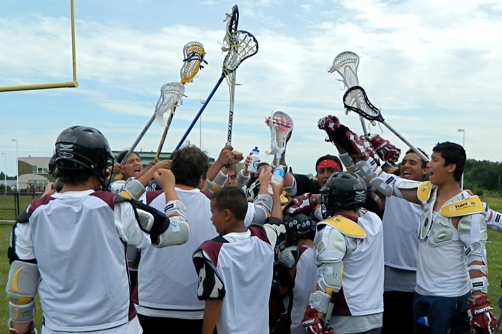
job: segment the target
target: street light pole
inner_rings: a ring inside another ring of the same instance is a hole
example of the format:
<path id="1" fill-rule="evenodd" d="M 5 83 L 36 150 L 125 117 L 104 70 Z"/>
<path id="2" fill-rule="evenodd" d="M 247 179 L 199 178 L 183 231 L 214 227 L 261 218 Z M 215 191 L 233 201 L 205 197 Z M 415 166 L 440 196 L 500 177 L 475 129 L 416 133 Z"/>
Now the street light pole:
<path id="1" fill-rule="evenodd" d="M 4 186 L 5 196 L 7 193 L 7 179 L 6 172 L 7 160 L 6 153 L 3 153 L 2 151 L 1 155 L 4 155 L 5 166 L 4 167 Z"/>
<path id="2" fill-rule="evenodd" d="M 458 132 L 462 132 L 463 134 L 463 141 L 462 146 L 464 149 L 465 151 L 465 129 L 458 129 Z M 460 186 L 463 191 L 464 187 L 463 189 L 464 179 L 464 173 L 463 173 L 461 178 L 461 182 Z"/>
<path id="3" fill-rule="evenodd" d="M 18 140 L 16 139 L 12 139 L 13 142 L 16 142 L 16 192 L 19 192 L 19 178 L 18 161 Z"/>

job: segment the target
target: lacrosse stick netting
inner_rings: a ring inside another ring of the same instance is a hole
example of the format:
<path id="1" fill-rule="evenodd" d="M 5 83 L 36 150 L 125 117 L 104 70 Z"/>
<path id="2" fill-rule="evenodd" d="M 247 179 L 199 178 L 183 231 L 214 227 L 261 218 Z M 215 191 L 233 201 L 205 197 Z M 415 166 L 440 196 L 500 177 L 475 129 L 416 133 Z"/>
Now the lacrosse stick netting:
<path id="1" fill-rule="evenodd" d="M 180 71 L 181 83 L 184 84 L 192 82 L 195 76 L 199 70 L 203 68 L 202 63 L 208 63 L 203 59 L 206 53 L 202 44 L 198 42 L 188 42 L 184 47 L 184 64 Z"/>
<path id="2" fill-rule="evenodd" d="M 347 89 L 348 89 L 354 86 L 358 86 L 359 84 L 357 73 L 359 62 L 359 56 L 355 53 L 350 51 L 346 51 L 341 53 L 334 58 L 333 64 L 328 70 L 329 73 L 337 72 L 342 76 L 342 81 Z"/>
<path id="3" fill-rule="evenodd" d="M 163 118 L 164 113 L 170 110 L 172 111 L 177 105 L 181 100 L 181 98 L 184 94 L 185 90 L 185 86 L 178 82 L 172 82 L 167 84 L 166 84 L 161 87 L 161 94 L 155 108 L 155 113 L 157 121 L 163 126 L 166 127 L 166 123 Z"/>
<path id="4" fill-rule="evenodd" d="M 238 7 L 239 6 L 235 5 L 232 8 L 232 13 L 228 14 L 227 12 L 224 22 L 227 22 L 226 30 L 226 34 L 223 40 L 224 46 L 222 47 L 222 51 L 228 51 L 229 46 L 232 44 L 231 40 L 233 35 L 235 34 L 238 28 L 239 16 L 239 12 Z"/>
<path id="5" fill-rule="evenodd" d="M 258 43 L 255 37 L 251 33 L 244 31 L 237 31 L 234 36 L 234 41 L 238 44 L 232 44 L 230 49 L 223 62 L 222 73 L 217 83 L 207 98 L 182 138 L 176 147 L 175 151 L 179 149 L 187 137 L 202 113 L 218 88 L 225 77 L 229 74 L 237 69 L 243 61 L 255 55 L 258 51 Z"/>
<path id="6" fill-rule="evenodd" d="M 424 161 L 430 161 L 427 157 L 410 143 L 389 125 L 385 121 L 379 109 L 374 106 L 369 100 L 363 88 L 359 86 L 354 86 L 347 90 L 343 97 L 344 107 L 349 110 L 357 113 L 361 116 L 368 120 L 373 121 L 377 121 L 383 124 L 406 144 Z"/>
<path id="7" fill-rule="evenodd" d="M 279 166 L 280 160 L 286 149 L 288 136 L 292 131 L 294 126 L 292 118 L 286 113 L 281 111 L 275 111 L 266 121 L 270 129 L 271 135 L 271 151 L 275 154 L 276 166 Z"/>

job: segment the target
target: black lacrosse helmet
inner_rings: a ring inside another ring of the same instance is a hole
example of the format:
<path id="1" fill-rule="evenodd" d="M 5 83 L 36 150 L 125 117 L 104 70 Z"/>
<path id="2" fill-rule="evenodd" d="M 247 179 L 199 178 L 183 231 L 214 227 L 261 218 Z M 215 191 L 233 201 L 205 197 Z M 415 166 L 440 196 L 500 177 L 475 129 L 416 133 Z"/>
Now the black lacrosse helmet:
<path id="1" fill-rule="evenodd" d="M 283 223 L 286 229 L 286 236 L 285 245 L 287 246 L 296 245 L 296 242 L 300 239 L 314 239 L 315 234 L 316 230 L 316 226 L 318 219 L 311 213 L 299 213 L 292 215 L 285 215 L 283 218 Z"/>
<path id="2" fill-rule="evenodd" d="M 54 168 L 63 170 L 67 169 L 72 170 L 90 170 L 99 179 L 103 189 L 107 189 L 106 183 L 106 179 L 110 174 L 108 168 L 113 165 L 114 157 L 107 140 L 101 132 L 95 128 L 82 126 L 72 126 L 62 131 L 58 137 L 55 144 L 54 163 Z"/>
<path id="3" fill-rule="evenodd" d="M 320 190 L 321 198 L 321 206 L 323 217 L 327 218 L 333 215 L 337 210 L 344 209 L 356 210 L 362 207 L 366 201 L 367 189 L 366 183 L 362 177 L 354 173 L 346 172 L 340 172 L 332 175 Z"/>

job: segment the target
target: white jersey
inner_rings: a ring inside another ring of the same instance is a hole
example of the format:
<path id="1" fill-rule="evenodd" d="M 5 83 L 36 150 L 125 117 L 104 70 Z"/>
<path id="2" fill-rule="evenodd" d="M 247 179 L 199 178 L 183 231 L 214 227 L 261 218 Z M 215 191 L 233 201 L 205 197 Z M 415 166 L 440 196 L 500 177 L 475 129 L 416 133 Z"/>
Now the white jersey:
<path id="1" fill-rule="evenodd" d="M 304 334 L 305 332 L 302 322 L 304 316 L 305 310 L 309 304 L 309 298 L 311 293 L 315 292 L 316 288 L 317 274 L 317 266 L 316 268 L 314 249 L 307 247 L 306 248 L 301 255 L 296 266 L 296 271 L 295 284 L 293 290 L 293 305 L 291 311 L 291 334 Z"/>
<path id="2" fill-rule="evenodd" d="M 418 241 L 416 237 L 416 230 L 422 210 L 421 206 L 410 202 L 404 199 L 393 196 L 386 199 L 385 204 L 385 209 L 383 217 L 384 253 L 385 265 L 394 268 L 406 270 L 416 271 L 416 267 L 418 252 Z"/>
<path id="3" fill-rule="evenodd" d="M 185 204 L 187 215 L 191 230 L 189 239 L 185 244 L 158 249 L 152 246 L 142 251 L 138 271 L 138 303 L 137 310 L 139 314 L 154 317 L 166 317 L 184 319 L 202 319 L 205 303 L 197 299 L 198 276 L 193 267 L 192 258 L 193 252 L 206 240 L 214 238 L 217 234 L 211 220 L 210 201 L 199 189 L 185 190 L 175 188 L 179 199 Z M 148 204 L 162 212 L 166 203 L 164 194 L 161 190 L 154 192 L 147 192 L 146 198 Z"/>
<path id="4" fill-rule="evenodd" d="M 357 224 L 366 232 L 365 238 L 354 249 L 347 242 L 347 247 L 353 251 L 347 253 L 343 259 L 343 271 L 342 288 L 338 294 L 333 313 L 329 325 L 339 333 L 351 333 L 356 326 L 360 332 L 367 331 L 371 329 L 381 327 L 383 310 L 384 272 L 384 265 L 383 242 L 382 222 L 376 214 L 368 211 L 360 210 L 360 216 L 357 220 Z M 328 236 L 333 227 L 327 225 L 317 233 L 323 233 L 323 239 Z"/>
<path id="5" fill-rule="evenodd" d="M 136 324 L 134 307 L 131 301 L 124 242 L 143 248 L 150 246 L 150 237 L 139 229 L 132 206 L 126 202 L 115 204 L 116 195 L 110 192 L 87 191 L 56 193 L 34 200 L 23 215 L 28 219 L 28 223 L 18 223 L 15 228 L 14 251 L 20 260 L 36 260 L 41 278 L 38 291 L 43 312 L 45 332 L 91 332 L 105 330 L 107 334 L 130 333 L 139 333 Z"/>
<path id="6" fill-rule="evenodd" d="M 201 281 L 199 287 L 199 297 L 204 300 L 209 298 L 222 299 L 222 308 L 217 321 L 216 327 L 219 334 L 269 334 L 268 319 L 268 307 L 273 274 L 274 251 L 273 246 L 268 239 L 266 230 L 259 226 L 251 226 L 246 232 L 238 233 L 230 233 L 204 242 L 194 254 L 194 263 L 197 269 Z"/>

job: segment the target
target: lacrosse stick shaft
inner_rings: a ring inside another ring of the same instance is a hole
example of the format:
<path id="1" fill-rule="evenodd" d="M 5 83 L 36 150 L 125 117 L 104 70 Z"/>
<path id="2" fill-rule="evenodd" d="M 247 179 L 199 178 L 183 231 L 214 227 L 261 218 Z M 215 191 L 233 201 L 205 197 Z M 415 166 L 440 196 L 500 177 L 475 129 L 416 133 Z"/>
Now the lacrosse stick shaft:
<path id="1" fill-rule="evenodd" d="M 183 136 L 177 145 L 174 151 L 177 151 L 181 146 L 188 136 L 190 132 L 195 125 L 195 124 L 202 113 L 211 99 L 223 80 L 225 76 L 225 72 L 224 74 L 223 72 L 220 78 L 215 86 L 207 98 L 192 122 Z"/>
<path id="2" fill-rule="evenodd" d="M 129 156 L 134 150 L 143 137 L 146 132 L 149 128 L 155 119 L 156 116 L 155 113 L 154 113 L 147 123 L 142 131 L 138 137 L 132 145 L 131 148 L 130 148 L 122 161 L 121 165 L 124 165 L 127 160 L 127 159 Z"/>
<path id="3" fill-rule="evenodd" d="M 235 71 L 229 75 L 230 81 L 230 94 L 229 115 L 228 121 L 227 140 L 227 145 L 231 145 L 232 137 L 233 120 L 234 108 L 235 86 L 236 75 L 236 71 Z"/>
<path id="4" fill-rule="evenodd" d="M 332 291 L 329 304 L 328 307 L 326 315 L 325 313 L 324 322 L 324 326 L 323 330 L 329 330 L 329 322 L 330 322 L 334 307 L 335 302 L 336 300 L 337 292 L 333 291 Z"/>
<path id="5" fill-rule="evenodd" d="M 359 116 L 360 121 L 362 126 L 364 135 L 367 136 L 369 132 L 368 131 L 363 117 L 361 116 Z"/>
<path id="6" fill-rule="evenodd" d="M 169 129 L 176 110 L 176 106 L 173 106 L 173 108 L 170 114 L 164 130 L 155 156 L 154 161 L 158 162 L 159 161 L 159 157 Z"/>
<path id="7" fill-rule="evenodd" d="M 384 121 L 381 121 L 382 125 L 383 124 L 398 137 L 414 151 L 422 160 L 428 162 L 429 160 L 427 157 L 404 138 L 388 124 Z"/>

